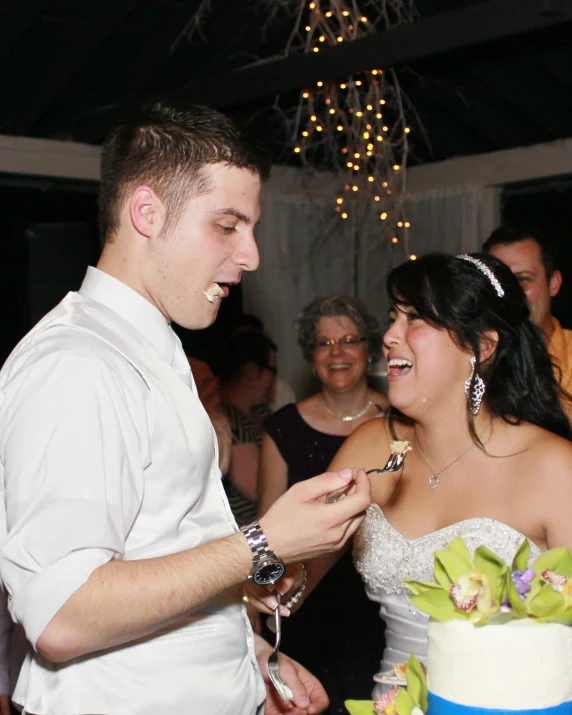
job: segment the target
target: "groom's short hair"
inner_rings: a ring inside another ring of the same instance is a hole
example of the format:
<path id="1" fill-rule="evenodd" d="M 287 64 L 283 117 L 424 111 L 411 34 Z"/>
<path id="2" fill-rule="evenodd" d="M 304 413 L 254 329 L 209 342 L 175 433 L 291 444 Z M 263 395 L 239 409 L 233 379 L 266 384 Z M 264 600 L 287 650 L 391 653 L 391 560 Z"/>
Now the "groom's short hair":
<path id="1" fill-rule="evenodd" d="M 155 191 L 167 210 L 166 229 L 175 224 L 188 200 L 208 191 L 209 185 L 201 169 L 209 164 L 224 163 L 230 166 L 247 169 L 259 175 L 262 181 L 269 177 L 271 163 L 268 154 L 251 143 L 232 121 L 222 113 L 206 107 L 179 102 L 156 101 L 143 107 L 112 131 L 102 147 L 99 218 L 102 241 L 113 241 L 119 227 L 121 209 L 129 193 L 141 184 L 147 184 Z"/>

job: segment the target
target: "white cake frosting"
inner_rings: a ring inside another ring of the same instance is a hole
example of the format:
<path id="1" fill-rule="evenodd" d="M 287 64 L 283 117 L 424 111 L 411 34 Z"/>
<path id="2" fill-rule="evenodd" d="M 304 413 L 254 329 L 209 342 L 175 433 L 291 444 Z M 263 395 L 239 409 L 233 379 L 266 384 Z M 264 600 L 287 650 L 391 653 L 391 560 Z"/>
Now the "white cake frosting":
<path id="1" fill-rule="evenodd" d="M 467 621 L 429 622 L 427 672 L 429 691 L 442 698 L 460 704 L 478 707 L 515 710 L 551 707 L 572 700 L 572 627 L 555 623 L 540 624 L 529 619 L 522 619 L 499 625 L 488 625 L 477 627 Z"/>

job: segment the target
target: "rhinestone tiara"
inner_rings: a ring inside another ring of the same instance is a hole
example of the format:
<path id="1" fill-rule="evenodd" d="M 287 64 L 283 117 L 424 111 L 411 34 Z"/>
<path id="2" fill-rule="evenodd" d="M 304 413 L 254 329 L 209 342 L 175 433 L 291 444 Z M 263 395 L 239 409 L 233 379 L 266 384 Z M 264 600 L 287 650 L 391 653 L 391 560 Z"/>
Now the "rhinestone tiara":
<path id="1" fill-rule="evenodd" d="M 491 271 L 489 267 L 480 260 L 464 253 L 463 255 L 458 255 L 457 258 L 470 262 L 478 268 L 489 280 L 499 297 L 504 297 L 505 292 L 495 274 Z"/>

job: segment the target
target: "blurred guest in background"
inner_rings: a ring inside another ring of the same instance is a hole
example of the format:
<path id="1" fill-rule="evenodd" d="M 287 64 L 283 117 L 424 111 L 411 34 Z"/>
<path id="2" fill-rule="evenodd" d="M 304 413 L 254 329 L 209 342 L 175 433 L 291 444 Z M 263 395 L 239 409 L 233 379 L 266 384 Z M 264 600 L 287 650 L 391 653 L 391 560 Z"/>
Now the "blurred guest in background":
<path id="1" fill-rule="evenodd" d="M 271 414 L 268 404 L 269 398 L 276 372 L 276 345 L 266 336 L 259 332 L 247 331 L 234 335 L 224 347 L 217 370 L 220 380 L 222 407 L 230 424 L 232 436 L 232 447 L 229 467 L 225 479 L 225 486 L 232 511 L 239 525 L 244 525 L 253 521 L 256 515 L 257 483 L 263 432 L 262 426 L 265 418 Z"/>
<path id="2" fill-rule="evenodd" d="M 568 394 L 572 393 L 572 331 L 563 329 L 559 321 L 552 315 L 551 302 L 560 290 L 562 283 L 562 273 L 556 268 L 554 249 L 546 239 L 536 232 L 504 226 L 496 228 L 482 246 L 482 251 L 503 261 L 516 276 L 527 298 L 532 320 L 541 330 L 556 368 L 556 375 L 560 382 L 562 389 Z M 569 418 L 572 418 L 572 403 L 567 401 L 564 406 Z"/>
<path id="3" fill-rule="evenodd" d="M 187 356 L 189 361 L 199 397 L 212 423 L 216 433 L 219 452 L 219 464 L 220 470 L 224 474 L 228 471 L 230 464 L 232 441 L 231 430 L 228 418 L 221 405 L 220 387 L 218 380 L 207 363 L 191 356 Z"/>
<path id="4" fill-rule="evenodd" d="M 378 360 L 381 352 L 381 327 L 378 320 L 361 301 L 342 295 L 332 295 L 314 301 L 304 309 L 298 319 L 298 343 L 321 384 L 320 392 L 300 402 L 285 406 L 266 421 L 258 484 L 259 515 L 264 514 L 275 500 L 293 484 L 318 474 L 327 467 L 346 438 L 356 427 L 373 418 L 383 416 L 390 405 L 385 395 L 370 389 L 367 380 L 368 365 Z M 343 701 L 348 698 L 369 698 L 371 690 L 371 673 L 375 672 L 380 648 L 383 642 L 383 630 L 375 608 L 365 595 L 361 581 L 353 566 L 350 554 L 346 554 L 311 595 L 304 607 L 288 621 L 283 630 L 283 646 L 286 652 L 303 655 L 303 661 L 322 682 L 330 698 L 330 713 L 345 712 Z M 347 643 L 354 643 L 356 647 L 348 648 Z"/>
<path id="5" fill-rule="evenodd" d="M 11 700 L 21 668 L 27 653 L 31 647 L 26 638 L 24 630 L 20 624 L 14 623 L 8 610 L 5 590 L 0 589 L 0 715 L 9 715 L 21 712 L 21 707 L 16 708 Z"/>
<path id="6" fill-rule="evenodd" d="M 273 382 L 268 402 L 268 406 L 273 413 L 285 405 L 296 401 L 294 390 L 282 376 L 277 374 Z M 266 335 L 262 321 L 256 316 L 251 314 L 241 314 L 232 331 L 230 337 L 247 332 L 258 332 Z"/>

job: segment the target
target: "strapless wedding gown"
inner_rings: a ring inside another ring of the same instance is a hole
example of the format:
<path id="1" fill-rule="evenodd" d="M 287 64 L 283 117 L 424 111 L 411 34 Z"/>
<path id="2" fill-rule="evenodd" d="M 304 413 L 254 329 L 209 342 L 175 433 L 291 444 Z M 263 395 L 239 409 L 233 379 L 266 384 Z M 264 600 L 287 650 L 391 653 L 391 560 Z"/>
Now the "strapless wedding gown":
<path id="1" fill-rule="evenodd" d="M 391 526 L 380 507 L 374 504 L 368 509 L 366 518 L 356 536 L 354 543 L 354 562 L 365 583 L 366 592 L 369 598 L 380 605 L 380 615 L 386 624 L 386 646 L 381 664 L 381 671 L 390 670 L 395 664 L 405 662 L 413 652 L 422 660 L 426 658 L 428 617 L 414 607 L 408 596 L 408 590 L 401 580 L 405 578 L 431 582 L 433 573 L 433 555 L 436 550 L 445 549 L 453 538 L 461 536 L 472 554 L 478 546 L 484 545 L 509 564 L 525 537 L 513 528 L 491 518 L 475 518 L 462 521 L 416 539 L 409 540 Z M 531 560 L 541 553 L 537 546 L 531 543 Z M 374 698 L 379 697 L 383 687 L 378 685 L 374 691 Z"/>

